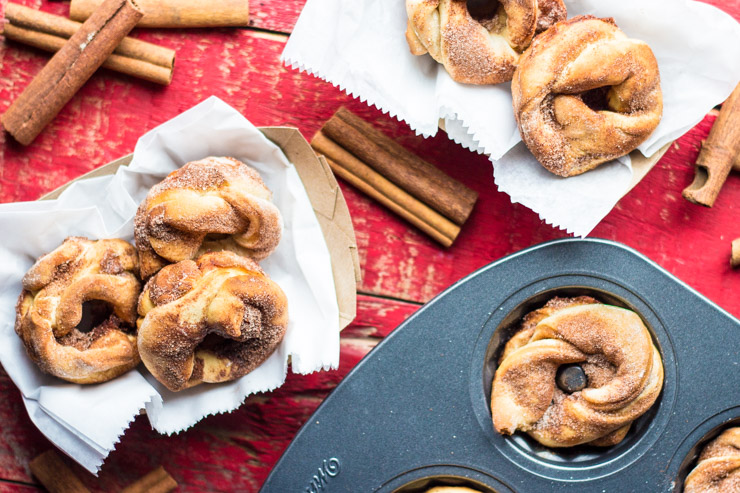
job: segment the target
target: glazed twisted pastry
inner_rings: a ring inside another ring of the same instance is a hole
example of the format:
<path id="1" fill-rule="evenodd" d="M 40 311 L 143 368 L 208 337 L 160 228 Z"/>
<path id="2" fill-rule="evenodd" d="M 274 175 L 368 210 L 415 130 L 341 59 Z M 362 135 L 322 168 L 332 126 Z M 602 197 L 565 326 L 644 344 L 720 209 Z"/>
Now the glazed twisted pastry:
<path id="1" fill-rule="evenodd" d="M 269 255 L 277 246 L 281 237 L 282 223 L 280 212 L 271 201 L 272 195 L 255 169 L 235 159 L 226 157 L 210 157 L 205 159 L 188 163 L 168 176 L 152 188 L 140 206 L 135 217 L 135 238 L 140 257 L 142 279 L 148 278 L 168 263 L 191 259 L 207 251 L 231 250 L 259 261 Z"/>
<path id="2" fill-rule="evenodd" d="M 543 307 L 526 315 L 521 328 L 506 345 L 493 381 L 491 406 L 494 427 L 498 433 L 511 434 L 518 430 L 526 432 L 545 446 L 565 447 L 588 443 L 592 445 L 606 446 L 618 443 L 624 438 L 632 422 L 647 411 L 656 400 L 662 388 L 663 368 L 660 354 L 654 346 L 650 334 L 638 315 L 629 310 L 602 304 L 589 297 L 554 298 Z M 555 378 L 559 365 L 579 363 L 589 379 L 585 389 L 567 394 L 556 385 Z"/>
<path id="3" fill-rule="evenodd" d="M 612 19 L 599 19 L 589 16 L 579 16 L 559 23 L 536 38 L 520 59 L 512 83 L 513 106 L 522 139 L 538 161 L 551 172 L 561 176 L 577 175 L 630 152 L 646 140 L 659 124 L 662 113 L 662 95 L 657 61 L 648 45 L 641 41 L 627 38 L 617 27 Z"/>
<path id="4" fill-rule="evenodd" d="M 79 237 L 70 237 L 65 240 L 59 248 L 38 259 L 22 280 L 23 290 L 17 303 L 15 330 L 22 340 L 30 357 L 42 371 L 74 383 L 96 383 L 110 380 L 135 367 L 139 362 L 135 335 L 136 305 L 141 287 L 135 273 L 139 267 L 136 250 L 124 240 L 103 240 L 93 241 Z M 83 303 L 95 300 L 109 304 L 113 311 L 102 322 L 88 331 L 81 331 L 78 327 L 83 317 Z"/>
<path id="5" fill-rule="evenodd" d="M 706 446 L 700 455 L 696 466 L 686 478 L 684 488 L 684 493 L 735 493 L 740 492 L 740 427 L 734 427 L 726 430 Z"/>
<path id="6" fill-rule="evenodd" d="M 265 361 L 274 351 L 283 338 L 288 323 L 287 300 L 279 286 L 269 279 L 255 261 L 224 251 L 205 254 L 195 261 L 187 260 L 164 267 L 147 282 L 139 301 L 139 324 L 138 346 L 142 360 L 153 376 L 171 390 L 178 391 L 204 382 L 213 383 L 228 381 L 244 376 Z"/>
<path id="7" fill-rule="evenodd" d="M 549 27 L 566 16 L 565 6 L 561 0 L 503 0 L 499 2 L 455 0 L 406 0 L 408 19 L 406 38 L 412 54 L 422 55 L 428 52 L 436 61 L 442 64 L 456 82 L 475 84 L 495 84 L 511 80 L 520 55 L 531 42 L 536 33 Z"/>

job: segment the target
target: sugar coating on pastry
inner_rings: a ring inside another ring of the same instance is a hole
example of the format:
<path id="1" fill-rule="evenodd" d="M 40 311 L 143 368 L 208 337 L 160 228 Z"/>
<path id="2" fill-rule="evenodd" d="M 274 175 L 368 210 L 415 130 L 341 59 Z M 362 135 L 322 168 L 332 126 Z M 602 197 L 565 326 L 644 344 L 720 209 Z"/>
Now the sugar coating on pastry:
<path id="1" fill-rule="evenodd" d="M 148 278 L 169 263 L 192 259 L 205 252 L 227 250 L 258 260 L 265 258 L 274 251 L 280 241 L 282 230 L 282 218 L 278 209 L 272 202 L 272 194 L 255 169 L 233 158 L 225 157 L 209 157 L 204 159 L 188 163 L 168 175 L 163 181 L 151 188 L 146 198 L 140 205 L 134 220 L 134 227 L 136 246 L 139 251 L 142 278 Z"/>
<path id="2" fill-rule="evenodd" d="M 508 435 L 522 430 L 547 447 L 566 447 L 584 444 L 608 446 L 618 443 L 625 437 L 632 422 L 646 412 L 655 402 L 662 388 L 663 368 L 661 357 L 640 317 L 630 310 L 603 304 L 589 296 L 572 298 L 553 298 L 542 308 L 529 313 L 524 317 L 520 328 L 504 347 L 493 381 L 491 403 L 493 423 L 497 432 Z M 556 385 L 556 374 L 559 367 L 568 364 L 580 364 L 589 379 L 586 388 L 572 393 L 565 392 Z"/>
<path id="3" fill-rule="evenodd" d="M 138 345 L 142 360 L 154 377 L 172 391 L 178 391 L 204 382 L 211 383 L 225 382 L 242 377 L 264 362 L 274 351 L 282 340 L 288 324 L 287 300 L 281 288 L 265 274 L 255 261 L 226 251 L 205 254 L 195 260 L 186 260 L 164 267 L 147 282 L 139 300 Z"/>
<path id="4" fill-rule="evenodd" d="M 634 150 L 650 136 L 661 120 L 663 104 L 657 60 L 647 43 L 627 37 L 616 25 L 613 19 L 600 19 L 590 16 L 579 16 L 559 23 L 537 37 L 522 55 L 512 81 L 513 108 L 522 139 L 537 160 L 549 171 L 563 177 L 578 175 Z"/>
<path id="5" fill-rule="evenodd" d="M 69 237 L 56 249 L 38 259 L 22 280 L 23 289 L 16 306 L 15 330 L 22 340 L 28 354 L 42 371 L 70 382 L 86 384 L 107 381 L 133 369 L 140 362 L 136 344 L 135 322 L 137 301 L 140 291 L 140 284 L 135 274 L 138 270 L 138 257 L 133 246 L 119 239 L 93 241 L 80 237 Z M 88 330 L 80 330 L 85 302 L 101 311 L 102 320 Z"/>
<path id="6" fill-rule="evenodd" d="M 685 480 L 684 493 L 735 493 L 740 492 L 740 427 L 734 427 L 726 430 L 704 448 L 698 459 L 696 466 L 689 474 Z"/>
<path id="7" fill-rule="evenodd" d="M 521 52 L 529 45 L 537 32 L 546 29 L 559 20 L 565 19 L 567 13 L 562 0 L 503 0 L 499 2 L 486 0 L 405 0 L 408 19 L 406 37 L 412 55 L 422 55 L 428 53 L 438 62 L 442 64 L 453 79 L 458 82 L 473 84 L 495 84 L 511 80 Z"/>

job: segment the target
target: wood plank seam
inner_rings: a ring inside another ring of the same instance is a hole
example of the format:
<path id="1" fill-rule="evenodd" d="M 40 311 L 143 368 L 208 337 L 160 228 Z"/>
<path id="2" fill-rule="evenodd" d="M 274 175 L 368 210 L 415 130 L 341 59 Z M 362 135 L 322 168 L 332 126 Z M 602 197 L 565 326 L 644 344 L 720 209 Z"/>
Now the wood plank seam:
<path id="1" fill-rule="evenodd" d="M 360 295 L 360 294 L 380 300 L 393 301 L 415 305 L 419 307 L 423 306 L 426 303 L 387 295 L 380 294 L 364 291 L 358 288 L 357 294 Z"/>
<path id="2" fill-rule="evenodd" d="M 32 487 L 41 490 L 41 489 L 38 484 L 34 483 L 27 482 L 8 479 L 0 478 L 0 485 L 5 484 Z"/>

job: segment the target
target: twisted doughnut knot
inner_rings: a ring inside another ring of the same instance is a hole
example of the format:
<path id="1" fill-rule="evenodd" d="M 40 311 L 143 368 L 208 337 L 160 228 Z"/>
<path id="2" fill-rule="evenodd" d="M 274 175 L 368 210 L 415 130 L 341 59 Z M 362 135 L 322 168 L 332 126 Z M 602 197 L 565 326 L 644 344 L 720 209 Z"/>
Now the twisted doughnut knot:
<path id="1" fill-rule="evenodd" d="M 705 447 L 698 460 L 697 465 L 686 478 L 684 489 L 684 493 L 735 493 L 740 491 L 740 427 L 734 427 L 727 430 Z"/>
<path id="2" fill-rule="evenodd" d="M 165 267 L 147 282 L 139 301 L 139 329 L 138 346 L 142 360 L 151 373 L 170 390 L 177 391 L 205 382 L 214 383 L 232 380 L 244 376 L 265 361 L 274 351 L 283 338 L 288 323 L 287 300 L 279 286 L 269 279 L 256 262 L 226 251 L 205 254 L 195 261 L 187 260 Z"/>
<path id="3" fill-rule="evenodd" d="M 594 168 L 603 163 L 628 153 L 644 142 L 659 124 L 662 113 L 662 96 L 658 66 L 652 51 L 644 42 L 627 38 L 617 27 L 612 19 L 599 19 L 589 16 L 579 16 L 560 23 L 537 37 L 521 58 L 512 83 L 513 106 L 522 139 L 538 161 L 551 172 L 561 176 L 573 176 Z"/>
<path id="4" fill-rule="evenodd" d="M 632 311 L 599 303 L 591 297 L 555 298 L 543 307 L 525 316 L 522 327 L 506 345 L 494 378 L 491 403 L 494 428 L 501 434 L 512 434 L 518 430 L 525 431 L 545 446 L 564 447 L 587 443 L 602 446 L 618 444 L 625 436 L 632 422 L 648 410 L 656 400 L 662 387 L 663 369 L 661 358 L 639 316 Z M 555 385 L 555 377 L 559 365 L 580 363 L 588 378 L 587 388 L 567 395 Z"/>
<path id="5" fill-rule="evenodd" d="M 566 17 L 566 10 L 562 0 L 505 0 L 499 2 L 487 0 L 472 1 L 464 0 L 406 0 L 408 19 L 406 38 L 412 54 L 422 55 L 428 52 L 436 61 L 442 64 L 456 82 L 475 84 L 495 84 L 511 80 L 520 54 L 530 43 L 536 32 L 546 29 L 556 22 Z"/>
<path id="6" fill-rule="evenodd" d="M 225 157 L 210 157 L 202 160 L 188 163 L 170 174 L 160 183 L 154 186 L 140 206 L 135 217 L 135 238 L 140 257 L 142 278 L 148 278 L 168 263 L 191 259 L 204 252 L 228 249 L 257 260 L 267 257 L 278 246 L 282 229 L 282 220 L 279 210 L 271 201 L 272 195 L 254 169 L 236 159 Z"/>
<path id="7" fill-rule="evenodd" d="M 65 240 L 60 247 L 39 259 L 26 274 L 22 281 L 23 288 L 17 304 L 15 330 L 22 340 L 31 359 L 45 372 L 74 383 L 95 383 L 110 380 L 133 368 L 139 363 L 134 326 L 136 318 L 136 303 L 141 287 L 134 273 L 138 267 L 136 250 L 124 240 L 103 240 L 93 241 L 78 237 L 70 237 Z M 106 320 L 85 334 L 77 328 L 83 317 L 83 302 L 98 299 L 111 305 L 113 312 Z"/>

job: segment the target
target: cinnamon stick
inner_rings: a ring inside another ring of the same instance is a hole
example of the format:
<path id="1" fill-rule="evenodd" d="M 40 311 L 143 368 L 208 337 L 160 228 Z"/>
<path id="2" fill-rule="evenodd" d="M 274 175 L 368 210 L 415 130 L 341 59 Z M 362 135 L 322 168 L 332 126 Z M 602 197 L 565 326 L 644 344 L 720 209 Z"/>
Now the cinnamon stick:
<path id="1" fill-rule="evenodd" d="M 89 493 L 89 491 L 71 469 L 66 465 L 58 454 L 53 450 L 49 450 L 30 461 L 30 470 L 34 477 L 51 493 Z"/>
<path id="2" fill-rule="evenodd" d="M 55 52 L 61 49 L 70 37 L 79 30 L 82 24 L 69 19 L 8 2 L 6 14 L 7 22 L 4 27 L 0 24 L 0 33 L 9 39 L 50 52 Z M 105 60 L 102 67 L 163 85 L 168 85 L 172 79 L 176 51 L 126 36 L 112 54 Z"/>
<path id="3" fill-rule="evenodd" d="M 167 472 L 162 466 L 160 466 L 123 489 L 120 493 L 167 493 L 173 490 L 177 487 L 177 483 Z"/>
<path id="4" fill-rule="evenodd" d="M 477 193 L 450 177 L 434 166 L 410 152 L 371 125 L 344 108 L 340 108 L 337 112 L 322 128 L 325 135 L 333 140 L 360 160 L 415 197 L 459 225 L 463 224 L 471 213 L 477 198 Z"/>
<path id="5" fill-rule="evenodd" d="M 30 83 L 19 97 L 0 118 L 3 126 L 17 141 L 24 145 L 29 145 L 43 129 L 58 113 L 90 77 L 105 61 L 136 24 L 143 14 L 131 0 L 106 0 L 101 6 L 64 45 Z"/>
<path id="6" fill-rule="evenodd" d="M 706 206 L 712 207 L 735 161 L 740 153 L 740 83 L 723 105 L 706 141 L 702 147 L 696 163 L 696 173 L 693 183 L 683 191 L 683 197 L 693 203 Z"/>
<path id="7" fill-rule="evenodd" d="M 249 17 L 249 5 L 248 0 L 137 0 L 137 3 L 144 12 L 144 16 L 138 27 L 155 27 L 172 28 L 185 27 L 189 28 L 204 27 L 247 26 Z M 72 0 L 70 6 L 70 18 L 79 21 L 86 20 L 103 0 Z"/>
<path id="8" fill-rule="evenodd" d="M 404 191 L 358 159 L 324 134 L 322 130 L 314 136 L 311 142 L 312 147 L 319 153 L 324 155 L 333 171 L 348 182 L 387 207 L 429 235 L 436 241 L 447 247 L 451 245 L 460 232 L 460 227 Z"/>
<path id="9" fill-rule="evenodd" d="M 740 267 L 740 237 L 732 242 L 731 259 L 731 266 L 735 268 Z"/>

